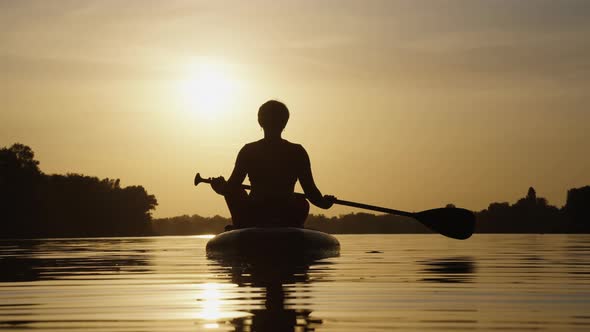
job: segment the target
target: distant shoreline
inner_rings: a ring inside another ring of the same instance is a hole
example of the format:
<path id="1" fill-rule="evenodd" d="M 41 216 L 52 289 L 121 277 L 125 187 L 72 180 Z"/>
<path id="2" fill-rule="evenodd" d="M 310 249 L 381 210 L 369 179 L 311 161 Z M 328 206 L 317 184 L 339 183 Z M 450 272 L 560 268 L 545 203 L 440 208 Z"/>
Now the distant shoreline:
<path id="1" fill-rule="evenodd" d="M 76 237 L 40 237 L 36 238 L 34 237 L 12 238 L 0 238 L 0 242 L 25 241 L 54 240 L 53 241 L 63 240 L 65 241 L 74 239 L 78 240 L 89 239 L 95 240 L 96 239 L 114 239 L 137 238 L 147 238 L 170 237 L 202 236 L 213 236 L 217 234 L 178 234 L 172 235 L 154 234 L 152 235 L 117 236 L 98 236 Z M 474 233 L 474 236 L 479 235 L 589 235 L 590 231 L 585 233 Z M 329 233 L 335 235 L 428 235 L 441 236 L 433 232 L 424 233 Z"/>
<path id="2" fill-rule="evenodd" d="M 537 197 L 536 192 L 532 187 L 528 190 L 527 195 L 513 204 L 505 202 L 499 203 L 491 203 L 488 208 L 476 213 L 476 234 L 590 234 L 590 186 L 568 190 L 566 206 L 560 208 L 550 205 L 545 198 Z M 333 234 L 427 234 L 432 232 L 418 222 L 410 218 L 384 214 L 378 215 L 360 212 L 347 214 L 329 218 L 323 215 L 310 215 L 305 223 L 305 227 Z M 225 225 L 231 224 L 231 219 L 219 216 L 207 217 L 182 215 L 177 217 L 153 219 L 152 224 L 152 229 L 156 234 L 167 235 L 216 234 L 222 232 Z M 446 207 L 455 207 L 452 203 Z"/>
<path id="3" fill-rule="evenodd" d="M 158 204 L 155 196 L 150 194 L 141 186 L 121 187 L 119 179 L 103 179 L 79 174 L 49 175 L 42 172 L 31 148 L 25 145 L 16 143 L 9 147 L 0 149 L 0 238 L 10 239 L 126 237 L 169 235 L 200 235 L 221 233 L 232 220 L 220 216 L 204 217 L 197 215 L 154 219 L 151 214 Z M 550 205 L 544 197 L 538 197 L 534 188 L 529 188 L 526 196 L 511 204 L 507 202 L 493 202 L 485 209 L 476 213 L 476 234 L 590 234 L 590 186 L 568 189 L 566 204 L 560 208 Z M 360 212 L 347 214 L 329 218 L 323 215 L 309 215 L 305 227 L 333 234 L 426 234 L 431 233 L 424 225 L 409 218 L 392 215 L 378 215 Z M 452 203 L 446 207 L 455 207 Z"/>

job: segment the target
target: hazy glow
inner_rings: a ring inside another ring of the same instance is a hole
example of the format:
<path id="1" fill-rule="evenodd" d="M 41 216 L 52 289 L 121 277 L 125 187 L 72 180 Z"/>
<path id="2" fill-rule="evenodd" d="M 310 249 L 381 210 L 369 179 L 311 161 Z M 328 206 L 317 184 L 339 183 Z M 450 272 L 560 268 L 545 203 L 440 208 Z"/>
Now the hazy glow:
<path id="1" fill-rule="evenodd" d="M 532 186 L 553 205 L 564 205 L 567 189 L 587 185 L 590 178 L 590 111 L 590 38 L 590 0 L 493 1 L 485 0 L 429 1 L 194 1 L 174 0 L 145 3 L 141 1 L 52 1 L 0 1 L 0 147 L 18 142 L 32 146 L 45 173 L 79 173 L 106 178 L 120 178 L 123 185 L 142 185 L 159 199 L 155 217 L 189 214 L 230 216 L 223 199 L 205 186 L 194 189 L 191 182 L 196 171 L 205 176 L 229 176 L 240 147 L 263 136 L 256 119 L 257 107 L 270 98 L 285 101 L 292 114 L 283 137 L 305 146 L 311 158 L 314 176 L 321 191 L 345 199 L 406 210 L 423 210 L 451 203 L 479 211 L 494 201 L 516 201 Z M 328 211 L 312 208 L 312 213 L 335 215 L 359 210 L 335 206 Z"/>
<path id="2" fill-rule="evenodd" d="M 237 89 L 237 82 L 228 71 L 228 68 L 222 64 L 214 62 L 201 61 L 200 63 L 191 66 L 190 65 L 185 78 L 181 80 L 178 87 L 181 100 L 185 111 L 198 115 L 199 120 L 219 120 L 230 111 L 229 107 L 236 97 Z"/>

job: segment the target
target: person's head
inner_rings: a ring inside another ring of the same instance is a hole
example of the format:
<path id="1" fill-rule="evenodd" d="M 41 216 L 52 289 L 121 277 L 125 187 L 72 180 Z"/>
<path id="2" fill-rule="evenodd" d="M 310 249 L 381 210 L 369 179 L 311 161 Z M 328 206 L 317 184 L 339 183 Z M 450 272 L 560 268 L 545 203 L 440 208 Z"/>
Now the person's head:
<path id="1" fill-rule="evenodd" d="M 288 121 L 289 117 L 289 111 L 284 103 L 274 100 L 269 100 L 260 106 L 258 113 L 258 122 L 263 129 L 267 132 L 279 133 L 283 131 Z"/>

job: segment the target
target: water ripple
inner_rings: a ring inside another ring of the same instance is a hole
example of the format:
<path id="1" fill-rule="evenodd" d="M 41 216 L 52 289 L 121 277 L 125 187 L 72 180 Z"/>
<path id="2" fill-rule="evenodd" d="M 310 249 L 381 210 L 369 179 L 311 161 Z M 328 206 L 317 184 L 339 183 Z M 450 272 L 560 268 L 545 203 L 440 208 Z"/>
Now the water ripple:
<path id="1" fill-rule="evenodd" d="M 586 330 L 590 329 L 590 259 L 590 235 L 477 235 L 467 241 L 456 241 L 433 235 L 341 235 L 342 255 L 303 266 L 239 266 L 207 259 L 204 253 L 206 237 L 188 237 L 63 239 L 0 241 L 0 330 L 85 331 L 187 331 L 204 330 L 227 331 L 366 331 L 531 330 L 559 331 Z"/>

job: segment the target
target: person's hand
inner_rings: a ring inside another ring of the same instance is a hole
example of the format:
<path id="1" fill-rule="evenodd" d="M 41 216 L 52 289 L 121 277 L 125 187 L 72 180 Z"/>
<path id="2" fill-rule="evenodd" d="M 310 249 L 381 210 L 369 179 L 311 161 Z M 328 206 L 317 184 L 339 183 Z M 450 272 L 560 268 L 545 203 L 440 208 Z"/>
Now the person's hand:
<path id="1" fill-rule="evenodd" d="M 335 196 L 329 195 L 324 195 L 323 198 L 323 206 L 321 206 L 325 209 L 328 209 L 333 206 L 333 205 L 337 198 Z"/>
<path id="2" fill-rule="evenodd" d="M 211 184 L 212 189 L 218 194 L 220 195 L 224 195 L 225 193 L 226 181 L 224 177 L 222 176 L 215 178 L 212 179 Z"/>

